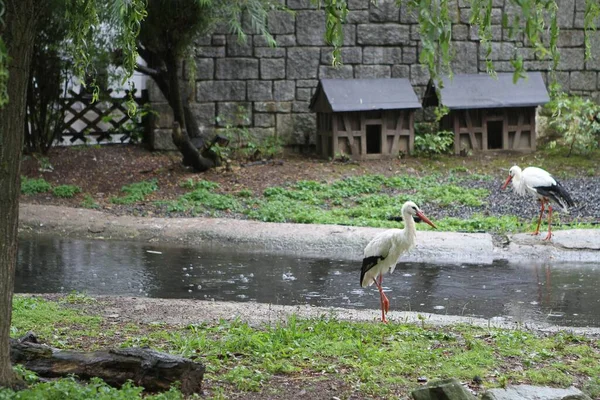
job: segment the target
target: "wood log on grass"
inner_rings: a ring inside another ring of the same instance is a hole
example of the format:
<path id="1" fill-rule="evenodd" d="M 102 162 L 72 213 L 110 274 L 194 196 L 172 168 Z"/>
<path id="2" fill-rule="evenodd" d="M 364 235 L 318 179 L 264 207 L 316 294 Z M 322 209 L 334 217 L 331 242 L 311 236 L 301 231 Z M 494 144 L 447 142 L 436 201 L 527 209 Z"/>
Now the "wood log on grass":
<path id="1" fill-rule="evenodd" d="M 25 368 L 35 372 L 42 377 L 64 377 L 70 375 L 75 375 L 86 380 L 92 377 L 99 377 L 111 386 L 119 386 L 130 380 L 135 384 L 150 392 L 167 391 L 177 380 L 181 384 L 180 389 L 183 394 L 188 395 L 201 392 L 201 386 L 205 369 L 204 365 L 182 357 L 175 356 L 145 348 L 134 348 L 112 349 L 104 351 L 85 352 L 62 350 L 38 343 L 37 338 L 31 332 L 19 340 L 11 339 L 11 363 L 16 364 L 22 364 Z"/>

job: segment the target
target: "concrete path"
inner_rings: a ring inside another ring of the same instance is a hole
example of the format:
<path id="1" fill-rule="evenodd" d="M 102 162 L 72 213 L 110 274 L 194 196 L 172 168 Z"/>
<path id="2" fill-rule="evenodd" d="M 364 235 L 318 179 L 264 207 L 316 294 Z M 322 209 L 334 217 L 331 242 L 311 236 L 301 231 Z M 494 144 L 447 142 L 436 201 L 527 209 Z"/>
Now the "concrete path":
<path id="1" fill-rule="evenodd" d="M 239 250 L 276 252 L 313 257 L 324 257 L 348 260 L 362 260 L 362 250 L 371 238 L 382 229 L 331 225 L 312 225 L 281 223 L 267 223 L 243 220 L 207 218 L 161 218 L 118 216 L 94 210 L 27 204 L 21 204 L 20 209 L 20 234 L 44 233 L 68 237 L 113 240 L 128 240 L 170 243 L 193 246 L 228 247 L 235 245 Z M 453 262 L 486 263 L 501 259 L 511 261 L 600 261 L 600 230 L 580 230 L 556 231 L 552 242 L 543 242 L 542 237 L 520 234 L 509 236 L 508 242 L 500 246 L 495 246 L 491 235 L 486 233 L 470 233 L 419 231 L 417 235 L 417 248 L 402 258 L 407 261 L 448 263 Z"/>

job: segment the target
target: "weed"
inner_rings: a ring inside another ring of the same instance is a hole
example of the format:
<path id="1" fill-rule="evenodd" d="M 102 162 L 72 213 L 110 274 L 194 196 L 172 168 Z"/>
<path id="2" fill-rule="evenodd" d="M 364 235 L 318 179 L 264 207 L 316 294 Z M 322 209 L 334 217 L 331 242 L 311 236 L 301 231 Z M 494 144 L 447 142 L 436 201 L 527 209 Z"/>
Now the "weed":
<path id="1" fill-rule="evenodd" d="M 51 184 L 46 181 L 45 179 L 41 178 L 36 179 L 34 178 L 29 178 L 21 175 L 21 193 L 26 195 L 30 195 L 38 193 L 44 193 L 50 191 L 52 188 Z"/>
<path id="2" fill-rule="evenodd" d="M 81 192 L 81 188 L 75 185 L 60 185 L 53 188 L 52 191 L 55 196 L 63 198 L 71 198 L 75 196 L 76 194 Z"/>
<path id="3" fill-rule="evenodd" d="M 136 202 L 145 200 L 146 196 L 159 189 L 158 188 L 157 181 L 154 179 L 148 181 L 144 181 L 123 186 L 121 190 L 122 192 L 126 193 L 126 196 L 120 197 L 115 197 L 111 198 L 111 202 L 115 204 L 131 204 Z"/>
<path id="4" fill-rule="evenodd" d="M 83 199 L 81 203 L 82 208 L 96 209 L 100 207 L 100 205 L 95 201 L 91 195 L 87 194 L 85 194 Z"/>

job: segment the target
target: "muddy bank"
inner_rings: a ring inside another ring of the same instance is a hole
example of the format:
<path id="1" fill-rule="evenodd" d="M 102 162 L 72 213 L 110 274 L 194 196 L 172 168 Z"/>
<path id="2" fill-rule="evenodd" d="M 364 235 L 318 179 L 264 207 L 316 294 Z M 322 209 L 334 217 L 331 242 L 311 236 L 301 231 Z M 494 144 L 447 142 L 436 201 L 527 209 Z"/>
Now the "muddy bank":
<path id="1" fill-rule="evenodd" d="M 118 216 L 94 210 L 43 205 L 21 204 L 20 209 L 20 234 L 49 234 L 75 238 L 160 242 L 202 247 L 232 247 L 245 251 L 265 251 L 314 257 L 325 257 L 346 260 L 361 260 L 364 246 L 381 228 L 354 227 L 334 225 L 310 225 L 279 223 L 266 223 L 246 220 L 203 218 L 162 218 Z M 600 261 L 600 230 L 568 230 L 556 231 L 552 242 L 543 242 L 541 236 L 533 237 L 527 234 L 510 235 L 503 243 L 495 243 L 491 235 L 486 233 L 470 233 L 419 231 L 417 248 L 403 258 L 407 261 L 430 262 L 453 262 L 490 263 L 496 259 L 519 261 L 528 259 L 562 261 Z"/>

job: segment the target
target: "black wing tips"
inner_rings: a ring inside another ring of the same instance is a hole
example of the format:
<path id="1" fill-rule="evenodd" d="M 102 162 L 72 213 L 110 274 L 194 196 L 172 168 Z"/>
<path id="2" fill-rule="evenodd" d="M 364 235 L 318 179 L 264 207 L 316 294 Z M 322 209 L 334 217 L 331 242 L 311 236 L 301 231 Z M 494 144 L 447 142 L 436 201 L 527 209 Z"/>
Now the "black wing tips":
<path id="1" fill-rule="evenodd" d="M 570 207 L 575 207 L 575 202 L 567 191 L 557 180 L 555 185 L 540 187 L 535 188 L 537 192 L 553 201 L 555 203 L 559 205 L 566 210 Z"/>
<path id="2" fill-rule="evenodd" d="M 363 258 L 362 268 L 361 269 L 360 284 L 362 287 L 364 277 L 367 272 L 378 264 L 378 262 L 384 258 L 385 257 L 379 256 L 369 256 L 371 257 L 367 257 Z"/>

